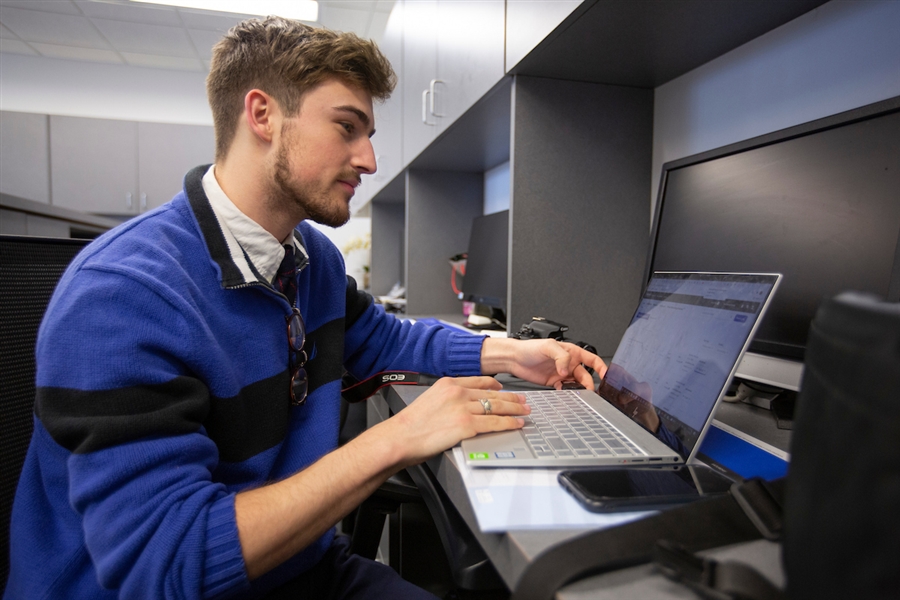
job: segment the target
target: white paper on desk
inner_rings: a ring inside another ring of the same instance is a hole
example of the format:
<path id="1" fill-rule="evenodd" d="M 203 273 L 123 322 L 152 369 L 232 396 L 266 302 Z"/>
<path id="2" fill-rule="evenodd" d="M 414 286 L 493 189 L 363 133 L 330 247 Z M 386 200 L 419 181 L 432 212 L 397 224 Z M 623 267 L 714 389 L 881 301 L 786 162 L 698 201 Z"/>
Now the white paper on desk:
<path id="1" fill-rule="evenodd" d="M 574 498 L 560 486 L 556 479 L 561 469 L 512 468 L 487 468 L 471 469 L 466 465 L 461 448 L 457 447 L 453 449 L 453 458 L 461 474 L 480 529 L 484 532 L 501 532 L 511 530 L 555 529 L 564 528 L 602 528 L 621 524 L 650 515 L 652 511 L 609 514 L 592 513 L 582 508 Z"/>

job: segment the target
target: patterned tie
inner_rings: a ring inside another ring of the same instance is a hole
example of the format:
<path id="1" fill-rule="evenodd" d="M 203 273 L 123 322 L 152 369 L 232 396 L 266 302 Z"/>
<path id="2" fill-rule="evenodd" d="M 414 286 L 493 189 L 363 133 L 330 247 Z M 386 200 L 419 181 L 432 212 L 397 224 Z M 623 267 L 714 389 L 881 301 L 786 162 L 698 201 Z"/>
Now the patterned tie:
<path id="1" fill-rule="evenodd" d="M 285 245 L 285 255 L 279 267 L 273 282 L 273 287 L 287 297 L 290 303 L 294 304 L 296 300 L 297 288 L 297 267 L 294 258 L 294 249 L 293 245 Z"/>

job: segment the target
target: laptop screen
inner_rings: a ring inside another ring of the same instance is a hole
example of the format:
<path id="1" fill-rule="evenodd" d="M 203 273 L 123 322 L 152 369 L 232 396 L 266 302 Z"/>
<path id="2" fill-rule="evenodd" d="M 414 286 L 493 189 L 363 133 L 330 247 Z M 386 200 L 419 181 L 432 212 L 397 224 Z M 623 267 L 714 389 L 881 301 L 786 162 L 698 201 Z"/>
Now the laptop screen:
<path id="1" fill-rule="evenodd" d="M 687 460 L 711 420 L 713 411 L 725 389 L 776 286 L 779 276 L 765 274 L 673 273 L 658 272 L 653 274 L 636 312 L 619 345 L 598 393 L 630 418 L 655 435 Z"/>

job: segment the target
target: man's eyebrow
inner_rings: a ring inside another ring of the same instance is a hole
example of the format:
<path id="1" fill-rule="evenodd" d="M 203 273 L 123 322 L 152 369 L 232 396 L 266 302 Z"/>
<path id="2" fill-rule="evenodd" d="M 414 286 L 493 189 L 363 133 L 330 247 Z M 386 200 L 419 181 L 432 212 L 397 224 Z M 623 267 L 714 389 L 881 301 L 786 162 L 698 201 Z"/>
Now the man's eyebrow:
<path id="1" fill-rule="evenodd" d="M 363 124 L 363 125 L 368 126 L 370 122 L 369 116 L 363 111 L 354 106 L 350 105 L 345 105 L 341 106 L 334 107 L 335 110 L 346 112 L 350 112 L 356 115 Z"/>

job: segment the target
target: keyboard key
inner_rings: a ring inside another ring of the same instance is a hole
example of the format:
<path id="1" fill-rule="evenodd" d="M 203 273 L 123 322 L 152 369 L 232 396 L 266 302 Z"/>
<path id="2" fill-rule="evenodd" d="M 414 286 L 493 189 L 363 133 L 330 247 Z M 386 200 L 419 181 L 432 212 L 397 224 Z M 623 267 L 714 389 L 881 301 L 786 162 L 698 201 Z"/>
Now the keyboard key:
<path id="1" fill-rule="evenodd" d="M 527 399 L 532 408 L 531 417 L 526 419 L 525 438 L 538 457 L 547 458 L 553 454 L 566 457 L 595 455 L 610 456 L 614 453 L 601 439 L 615 449 L 617 454 L 641 453 L 634 445 L 620 434 L 609 422 L 581 400 L 578 396 L 571 392 L 562 396 L 555 392 L 527 392 Z"/>
<path id="2" fill-rule="evenodd" d="M 547 438 L 547 442 L 553 449 L 558 450 L 568 450 L 568 447 L 564 441 L 560 438 Z"/>

